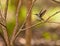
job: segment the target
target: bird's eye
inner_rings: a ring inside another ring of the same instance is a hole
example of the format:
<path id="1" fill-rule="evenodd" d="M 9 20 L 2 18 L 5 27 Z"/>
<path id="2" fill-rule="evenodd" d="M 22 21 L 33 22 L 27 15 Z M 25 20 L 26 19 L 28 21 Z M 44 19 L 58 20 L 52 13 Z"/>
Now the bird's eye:
<path id="1" fill-rule="evenodd" d="M 56 3 L 60 3 L 60 0 L 51 0 Z"/>

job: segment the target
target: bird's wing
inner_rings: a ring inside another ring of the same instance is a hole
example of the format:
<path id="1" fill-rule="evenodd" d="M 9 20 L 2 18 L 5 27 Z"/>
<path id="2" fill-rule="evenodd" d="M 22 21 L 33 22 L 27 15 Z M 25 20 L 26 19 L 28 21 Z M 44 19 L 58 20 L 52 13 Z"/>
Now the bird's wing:
<path id="1" fill-rule="evenodd" d="M 39 16 L 43 10 L 42 8 L 39 13 Z"/>
<path id="2" fill-rule="evenodd" d="M 44 16 L 44 15 L 46 12 L 46 10 L 42 11 L 41 10 L 40 17 Z"/>

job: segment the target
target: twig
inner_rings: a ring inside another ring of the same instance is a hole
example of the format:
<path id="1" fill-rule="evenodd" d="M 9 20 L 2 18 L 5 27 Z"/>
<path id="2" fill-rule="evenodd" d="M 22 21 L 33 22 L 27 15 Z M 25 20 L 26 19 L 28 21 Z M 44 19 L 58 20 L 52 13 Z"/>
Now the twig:
<path id="1" fill-rule="evenodd" d="M 47 18 L 46 21 L 47 21 L 52 17 L 59 13 L 60 13 L 60 11 L 57 11 L 57 12 Z"/>
<path id="2" fill-rule="evenodd" d="M 59 11 L 55 13 L 46 19 L 46 21 L 40 22 L 35 24 L 30 27 L 24 29 L 20 29 L 15 36 L 16 38 L 20 32 L 25 30 L 29 28 L 31 28 L 37 25 L 48 22 L 48 21 L 49 19 L 59 13 L 60 13 L 60 11 Z M 50 23 L 55 23 L 60 24 L 60 23 L 56 22 L 49 22 Z"/>
<path id="3" fill-rule="evenodd" d="M 60 24 L 60 22 L 51 22 L 47 21 L 46 23 L 51 23 Z"/>
<path id="4" fill-rule="evenodd" d="M 0 12 L 0 25 L 4 26 L 5 27 L 6 27 L 2 22 L 4 18 L 2 16 L 1 9 Z"/>
<path id="5" fill-rule="evenodd" d="M 0 24 L 1 29 L 3 28 L 1 26 L 5 26 L 2 24 L 2 20 L 3 16 L 2 18 L 1 7 L 1 0 L 0 3 Z"/>
<path id="6" fill-rule="evenodd" d="M 11 39 L 10 43 L 11 42 L 10 44 L 12 45 L 14 40 L 14 38 L 19 26 L 19 21 L 18 20 L 19 16 L 18 18 L 20 9 L 21 8 L 22 0 L 19 0 L 19 1 L 16 11 L 16 24 L 14 28 L 13 33 Z"/>
<path id="7" fill-rule="evenodd" d="M 4 19 L 2 15 L 1 8 L 1 0 L 0 3 L 0 21 L 1 23 Z"/>
<path id="8" fill-rule="evenodd" d="M 51 0 L 54 1 L 56 3 L 60 4 L 60 0 L 56 1 L 58 0 Z"/>
<path id="9" fill-rule="evenodd" d="M 26 22 L 26 20 L 30 12 L 36 1 L 37 0 L 35 0 L 33 1 L 31 6 L 25 19 L 25 20 L 17 33 L 16 33 L 15 37 L 16 39 L 16 35 L 17 37 L 18 35 L 21 31 L 22 28 Z"/>
<path id="10" fill-rule="evenodd" d="M 2 21 L 5 20 L 2 15 L 1 10 L 0 8 L 0 17 Z"/>
<path id="11" fill-rule="evenodd" d="M 6 20 L 8 8 L 8 1 L 10 0 L 6 0 L 6 6 L 4 12 L 4 19 Z"/>
<path id="12" fill-rule="evenodd" d="M 0 24 L 0 25 L 6 28 L 8 28 L 6 26 L 1 23 Z"/>

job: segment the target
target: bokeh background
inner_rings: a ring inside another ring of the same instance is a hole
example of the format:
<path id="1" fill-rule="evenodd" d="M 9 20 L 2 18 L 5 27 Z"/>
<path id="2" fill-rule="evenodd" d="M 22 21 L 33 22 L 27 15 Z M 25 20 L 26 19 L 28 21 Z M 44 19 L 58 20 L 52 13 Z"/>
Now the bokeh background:
<path id="1" fill-rule="evenodd" d="M 52 23 L 43 23 L 41 24 L 40 24 L 34 27 L 33 27 L 32 31 L 33 29 L 32 33 L 33 31 L 33 38 L 39 40 L 37 39 L 43 38 L 47 40 L 54 40 L 55 41 L 60 39 L 59 35 L 60 37 L 60 32 L 59 34 L 60 30 L 60 24 Z M 50 16 L 57 12 L 58 11 L 60 11 L 60 4 L 52 1 L 53 0 L 37 0 L 34 5 L 32 9 L 32 24 L 35 24 L 41 21 L 37 20 L 37 16 L 35 14 L 37 13 L 38 14 L 42 8 L 47 10 L 47 11 L 43 17 L 44 21 L 45 20 Z M 11 36 L 13 28 L 14 28 L 15 24 L 15 12 L 18 1 L 19 0 L 9 0 L 8 12 L 7 19 L 7 24 L 8 32 L 9 36 Z M 27 2 L 26 4 L 26 0 L 24 0 L 22 6 L 20 10 L 19 17 L 19 18 L 20 27 L 25 20 L 27 11 L 26 6 Z M 57 14 L 48 20 L 51 22 L 60 22 L 60 13 Z M 5 12 L 3 12 L 5 7 L 6 1 L 7 0 L 1 0 L 1 5 L 0 5 L 2 12 L 3 13 Z M 22 33 L 20 34 L 25 34 L 23 33 L 25 32 Z M 24 35 L 21 36 L 21 37 L 24 36 Z M 17 39 L 18 39 L 18 38 L 17 37 Z M 17 40 L 16 39 L 16 41 L 17 41 Z M 59 1 L 60 1 L 60 0 L 59 0 Z M 19 38 L 20 38 L 20 37 L 19 37 Z"/>

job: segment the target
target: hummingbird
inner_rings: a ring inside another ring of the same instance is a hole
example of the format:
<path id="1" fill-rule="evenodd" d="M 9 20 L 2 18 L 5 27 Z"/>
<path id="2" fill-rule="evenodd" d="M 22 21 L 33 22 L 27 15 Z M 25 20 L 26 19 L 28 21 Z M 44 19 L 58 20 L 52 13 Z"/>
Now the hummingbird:
<path id="1" fill-rule="evenodd" d="M 42 9 L 39 13 L 40 14 L 34 14 L 36 15 L 38 20 L 45 20 L 41 17 L 43 17 L 46 12 L 47 11 Z"/>

